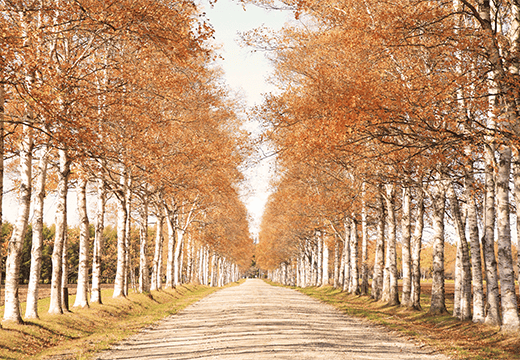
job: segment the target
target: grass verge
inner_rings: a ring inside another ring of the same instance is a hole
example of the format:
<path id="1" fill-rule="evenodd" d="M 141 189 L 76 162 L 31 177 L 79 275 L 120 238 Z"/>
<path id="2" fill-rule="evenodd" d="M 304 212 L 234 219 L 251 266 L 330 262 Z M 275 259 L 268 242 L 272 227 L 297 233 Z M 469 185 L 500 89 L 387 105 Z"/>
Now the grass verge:
<path id="1" fill-rule="evenodd" d="M 146 294 L 130 293 L 128 297 L 112 299 L 112 290 L 103 290 L 102 296 L 103 300 L 103 305 L 93 304 L 89 308 L 81 309 L 73 308 L 70 313 L 59 315 L 48 315 L 49 298 L 40 300 L 38 305 L 40 320 L 27 320 L 24 325 L 4 324 L 0 329 L 0 359 L 91 359 L 97 351 L 106 349 L 111 345 L 129 336 L 169 315 L 174 314 L 195 302 L 219 289 L 205 286 L 189 284 L 170 289 L 156 291 Z M 70 304 L 74 304 L 75 296 L 70 296 Z M 25 303 L 22 303 L 22 315 L 25 310 Z M 1 307 L 0 313 L 4 313 Z"/>
<path id="2" fill-rule="evenodd" d="M 382 325 L 385 329 L 433 348 L 447 355 L 453 359 L 491 360 L 520 359 L 520 334 L 501 332 L 499 328 L 470 322 L 463 322 L 449 315 L 433 316 L 428 314 L 430 299 L 430 295 L 425 291 L 421 297 L 422 311 L 416 311 L 397 306 L 389 306 L 381 302 L 374 301 L 370 297 L 347 294 L 330 286 L 322 287 L 292 288 L 321 301 L 332 305 L 343 312 L 351 316 L 365 318 L 375 324 Z M 454 302 L 447 301 L 448 310 L 451 311 Z M 278 285 L 270 282 L 273 285 Z"/>

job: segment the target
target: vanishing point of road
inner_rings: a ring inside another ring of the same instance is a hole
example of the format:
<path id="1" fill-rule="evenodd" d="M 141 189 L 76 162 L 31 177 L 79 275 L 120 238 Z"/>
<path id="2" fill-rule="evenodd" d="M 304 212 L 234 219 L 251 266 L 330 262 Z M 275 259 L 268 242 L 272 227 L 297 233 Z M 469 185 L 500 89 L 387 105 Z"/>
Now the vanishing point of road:
<path id="1" fill-rule="evenodd" d="M 241 285 L 220 290 L 138 334 L 128 338 L 108 351 L 99 354 L 98 359 L 134 359 L 138 360 L 159 359 L 210 359 L 233 360 L 266 359 L 382 359 L 447 360 L 447 357 L 391 334 L 360 319 L 346 316 L 331 306 L 320 302 L 291 289 L 271 286 L 258 279 L 249 279 Z"/>

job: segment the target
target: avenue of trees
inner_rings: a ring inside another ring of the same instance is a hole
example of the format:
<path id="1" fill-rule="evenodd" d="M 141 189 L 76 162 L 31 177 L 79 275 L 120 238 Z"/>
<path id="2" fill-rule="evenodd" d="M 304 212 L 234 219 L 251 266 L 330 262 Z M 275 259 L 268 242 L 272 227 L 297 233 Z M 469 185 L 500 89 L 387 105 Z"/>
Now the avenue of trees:
<path id="1" fill-rule="evenodd" d="M 37 318 L 38 285 L 43 273 L 52 286 L 49 313 L 60 314 L 68 310 L 69 270 L 74 266 L 77 295 L 73 306 L 86 307 L 91 302 L 101 302 L 100 284 L 108 267 L 113 270 L 114 297 L 125 296 L 132 283 L 142 292 L 177 286 L 197 274 L 199 282 L 216 286 L 235 280 L 250 264 L 253 246 L 249 233 L 246 210 L 239 198 L 238 191 L 242 176 L 239 170 L 251 147 L 241 126 L 235 101 L 229 96 L 214 62 L 216 56 L 210 44 L 212 29 L 193 1 L 107 1 L 16 0 L 0 2 L 0 195 L 3 191 L 3 176 L 9 176 L 15 186 L 19 201 L 17 218 L 0 250 L 5 266 L 5 295 L 4 322 L 22 322 L 18 291 L 21 270 L 28 271 L 25 245 L 30 224 L 31 246 L 26 319 Z M 43 224 L 44 198 L 52 195 L 56 204 L 55 223 L 49 228 Z M 67 212 L 79 213 L 79 226 L 73 229 L 67 224 Z M 77 196 L 77 210 L 67 206 L 67 193 Z M 109 233 L 105 227 L 107 216 L 114 216 Z"/>
<path id="2" fill-rule="evenodd" d="M 520 242 L 520 220 L 520 76 L 520 3 L 516 0 L 462 0 L 440 1 L 402 0 L 391 2 L 374 1 L 256 0 L 260 6 L 290 9 L 296 13 L 296 20 L 277 33 L 262 29 L 243 35 L 244 42 L 268 53 L 276 69 L 272 79 L 280 91 L 267 95 L 255 115 L 266 120 L 266 137 L 277 157 L 278 174 L 262 220 L 259 243 L 256 250 L 256 263 L 278 281 L 303 286 L 328 284 L 333 278 L 333 285 L 352 293 L 368 295 L 392 305 L 420 309 L 421 250 L 426 240 L 431 249 L 432 287 L 430 314 L 446 313 L 445 284 L 445 258 L 449 241 L 456 246 L 454 317 L 501 326 L 503 330 L 520 330 L 520 323 L 515 285 L 515 264 L 520 264 L 513 256 L 513 244 Z M 400 276 L 402 280 L 402 295 L 397 291 Z"/>

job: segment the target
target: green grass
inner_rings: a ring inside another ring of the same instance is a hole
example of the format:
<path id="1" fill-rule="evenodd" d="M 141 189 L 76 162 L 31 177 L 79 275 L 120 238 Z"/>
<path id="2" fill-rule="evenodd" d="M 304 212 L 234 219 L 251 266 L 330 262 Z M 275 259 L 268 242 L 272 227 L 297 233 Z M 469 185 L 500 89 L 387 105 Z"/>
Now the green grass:
<path id="1" fill-rule="evenodd" d="M 463 322 L 448 314 L 440 316 L 429 315 L 430 294 L 426 291 L 422 291 L 421 304 L 424 310 L 416 311 L 397 306 L 389 306 L 384 303 L 376 301 L 367 296 L 350 295 L 328 286 L 323 287 L 293 288 L 316 299 L 334 306 L 349 315 L 368 319 L 375 324 L 383 326 L 392 331 L 397 332 L 406 338 L 411 338 L 429 346 L 455 359 L 505 360 L 514 359 L 520 359 L 520 333 L 502 333 L 499 328 L 470 322 Z M 448 296 L 446 305 L 449 311 L 453 309 L 453 301 Z"/>
<path id="2" fill-rule="evenodd" d="M 90 359 L 98 352 L 169 315 L 174 314 L 218 289 L 199 285 L 185 285 L 172 289 L 154 291 L 149 294 L 130 293 L 127 298 L 112 299 L 112 290 L 102 290 L 103 305 L 93 304 L 89 308 L 81 309 L 72 308 L 70 313 L 59 315 L 49 315 L 47 311 L 49 306 L 49 298 L 40 300 L 38 304 L 40 319 L 27 321 L 23 325 L 11 324 L 4 324 L 0 329 L 0 359 L 43 359 L 58 355 L 62 358 L 71 359 Z M 70 296 L 70 304 L 74 304 L 75 296 Z M 22 306 L 22 315 L 25 311 L 25 302 Z M 3 313 L 3 307 L 0 307 L 0 313 Z"/>

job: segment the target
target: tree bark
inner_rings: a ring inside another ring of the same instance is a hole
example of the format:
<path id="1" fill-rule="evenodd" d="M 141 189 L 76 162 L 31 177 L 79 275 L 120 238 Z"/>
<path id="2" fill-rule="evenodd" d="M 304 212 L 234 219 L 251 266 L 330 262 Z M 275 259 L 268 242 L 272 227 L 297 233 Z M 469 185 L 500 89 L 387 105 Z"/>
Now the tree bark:
<path id="1" fill-rule="evenodd" d="M 130 249 L 131 233 L 131 215 L 132 207 L 131 209 L 132 202 L 131 179 L 127 172 L 122 180 L 124 181 L 123 189 L 124 187 L 124 191 L 126 211 L 126 214 L 124 230 L 124 246 L 125 250 L 124 254 L 123 287 L 124 296 L 128 296 L 129 290 L 129 281 L 133 280 L 132 285 L 135 290 L 135 278 L 134 269 L 131 263 L 132 262 Z"/>
<path id="2" fill-rule="evenodd" d="M 473 166 L 470 164 L 470 169 L 466 171 L 465 178 L 465 187 L 467 207 L 467 222 L 468 234 L 470 241 L 471 253 L 472 275 L 473 297 L 473 322 L 483 323 L 485 319 L 485 304 L 483 286 L 481 254 L 478 221 L 478 212 L 474 196 L 474 185 Z"/>
<path id="3" fill-rule="evenodd" d="M 385 184 L 386 195 L 385 197 L 387 212 L 388 234 L 386 260 L 385 268 L 388 272 L 389 284 L 388 292 L 386 296 L 383 289 L 383 300 L 387 302 L 390 306 L 399 305 L 398 282 L 397 265 L 396 242 L 396 231 L 395 200 L 395 186 L 392 184 Z"/>
<path id="4" fill-rule="evenodd" d="M 350 258 L 351 270 L 351 278 L 349 292 L 358 295 L 360 294 L 359 283 L 359 279 L 358 256 L 358 223 L 353 216 L 351 220 L 351 226 L 352 232 L 351 230 L 350 245 L 351 249 L 350 252 L 351 260 Z"/>
<path id="5" fill-rule="evenodd" d="M 7 322 L 22 323 L 18 287 L 22 252 L 29 216 L 31 193 L 32 162 L 33 136 L 31 126 L 23 125 L 23 134 L 22 147 L 20 151 L 20 162 L 19 166 L 20 172 L 20 189 L 18 215 L 14 225 L 12 235 L 8 245 L 8 250 L 6 262 L 5 297 L 5 303 L 3 321 Z M 33 116 L 29 114 L 29 122 Z"/>
<path id="6" fill-rule="evenodd" d="M 484 244 L 483 249 L 486 266 L 487 308 L 485 323 L 493 326 L 497 326 L 501 325 L 500 316 L 498 281 L 497 266 L 494 247 L 495 225 L 495 189 L 494 166 L 494 146 L 490 145 L 486 147 L 485 156 L 486 163 L 485 172 L 485 225 Z"/>
<path id="7" fill-rule="evenodd" d="M 324 239 L 323 242 L 323 261 L 322 268 L 323 266 L 322 275 L 323 275 L 322 280 L 322 286 L 330 285 L 329 284 L 329 249 L 326 241 Z M 324 234 L 320 235 L 323 236 L 323 235 Z"/>
<path id="8" fill-rule="evenodd" d="M 322 273 L 323 267 L 322 269 L 323 244 L 323 240 L 320 233 L 316 231 L 315 235 L 316 243 L 317 243 L 316 250 L 316 286 L 321 286 L 322 284 Z"/>
<path id="9" fill-rule="evenodd" d="M 152 273 L 151 286 L 151 290 L 157 290 L 161 289 L 161 278 L 162 256 L 161 258 L 163 243 L 163 231 L 164 217 L 161 212 L 157 211 L 158 213 L 156 217 L 157 221 L 156 224 L 156 228 L 155 245 L 153 262 Z"/>
<path id="10" fill-rule="evenodd" d="M 510 213 L 509 192 L 509 181 L 511 169 L 511 149 L 504 145 L 499 152 L 499 160 L 497 172 L 497 213 L 498 247 L 498 259 L 502 312 L 502 330 L 507 331 L 516 331 L 520 329 L 520 321 L 518 313 L 518 307 L 515 286 L 515 277 L 513 267 L 511 244 Z"/>
<path id="11" fill-rule="evenodd" d="M 348 291 L 350 286 L 351 277 L 350 252 L 350 247 L 351 225 L 349 219 L 345 218 L 344 221 L 344 226 L 345 230 L 344 241 L 344 271 L 343 291 Z"/>
<path id="12" fill-rule="evenodd" d="M 337 236 L 335 236 L 334 258 L 334 280 L 333 285 L 334 289 L 338 288 L 339 282 L 339 243 L 337 240 Z"/>
<path id="13" fill-rule="evenodd" d="M 416 310 L 421 310 L 422 308 L 420 302 L 421 286 L 420 282 L 421 278 L 420 262 L 420 258 L 422 243 L 422 235 L 424 227 L 424 192 L 422 188 L 419 188 L 417 196 L 416 219 L 413 237 L 411 241 L 411 254 L 412 268 L 411 273 L 412 277 L 411 288 L 411 299 L 412 307 Z"/>
<path id="14" fill-rule="evenodd" d="M 453 315 L 463 321 L 470 320 L 472 316 L 471 313 L 471 270 L 468 244 L 466 238 L 466 233 L 464 223 L 462 219 L 459 202 L 451 182 L 448 186 L 448 195 L 455 227 L 457 234 L 457 251 L 459 279 L 456 278 L 455 283 L 459 290 L 458 298 L 454 305 L 454 311 Z"/>
<path id="15" fill-rule="evenodd" d="M 378 199 L 378 208 L 377 229 L 375 251 L 374 270 L 372 286 L 372 297 L 376 300 L 381 300 L 382 296 L 384 271 L 384 256 L 385 240 L 384 236 L 385 230 L 385 210 L 383 200 L 381 196 Z"/>
<path id="16" fill-rule="evenodd" d="M 143 197 L 143 203 L 140 209 L 140 227 L 139 231 L 140 237 L 140 247 L 139 270 L 139 293 L 146 293 L 150 291 L 149 267 L 148 263 L 147 252 L 148 230 L 148 195 L 145 194 Z"/>
<path id="17" fill-rule="evenodd" d="M 127 209 L 125 199 L 126 189 L 123 189 L 119 195 L 117 201 L 117 263 L 115 280 L 114 285 L 113 297 L 125 297 L 125 276 L 126 254 L 127 250 L 126 245 L 126 235 Z"/>
<path id="18" fill-rule="evenodd" d="M 409 187 L 405 186 L 403 190 L 401 230 L 402 236 L 402 269 L 403 273 L 402 288 L 402 305 L 406 307 L 412 307 L 411 290 L 411 256 L 410 252 L 411 230 L 411 196 Z"/>
<path id="19" fill-rule="evenodd" d="M 104 180 L 98 178 L 97 187 L 98 199 L 97 208 L 95 230 L 95 235 L 93 248 L 92 271 L 92 286 L 90 302 L 101 304 L 102 300 L 101 290 L 100 286 L 101 282 L 101 267 L 102 255 L 104 244 L 103 232 L 104 230 L 104 221 L 106 197 L 106 189 Z"/>
<path id="20" fill-rule="evenodd" d="M 52 267 L 51 290 L 49 310 L 49 314 L 62 314 L 64 310 L 62 304 L 63 301 L 62 296 L 63 255 L 66 238 L 66 231 L 67 224 L 66 220 L 67 208 L 68 179 L 70 170 L 70 164 L 66 150 L 59 150 L 59 164 L 58 179 L 57 194 L 56 215 L 55 222 L 56 228 L 53 252 L 52 257 Z"/>
<path id="21" fill-rule="evenodd" d="M 38 172 L 36 179 L 34 198 L 34 206 L 32 236 L 31 263 L 30 274 L 27 297 L 25 319 L 39 319 L 37 305 L 38 301 L 39 285 L 41 273 L 43 240 L 43 224 L 45 189 L 48 161 L 48 146 L 44 144 L 41 150 L 41 156 L 39 161 Z"/>
<path id="22" fill-rule="evenodd" d="M 176 286 L 174 278 L 174 262 L 176 242 L 176 226 L 173 212 L 171 211 L 165 206 L 165 216 L 167 225 L 168 233 L 168 247 L 167 254 L 166 275 L 166 279 L 165 288 L 173 288 Z"/>
<path id="23" fill-rule="evenodd" d="M 79 219 L 79 227 L 80 231 L 79 248 L 78 280 L 76 298 L 73 307 L 79 307 L 83 308 L 89 306 L 88 301 L 88 273 L 90 232 L 89 227 L 89 221 L 87 211 L 87 201 L 86 194 L 87 180 L 83 178 L 78 179 L 77 196 Z"/>
<path id="24" fill-rule="evenodd" d="M 369 284 L 368 281 L 368 233 L 367 220 L 366 197 L 366 191 L 365 189 L 366 185 L 364 182 L 362 185 L 362 201 L 361 220 L 362 242 L 361 270 L 361 280 L 360 293 L 363 295 L 368 295 Z"/>
<path id="25" fill-rule="evenodd" d="M 443 314 L 447 312 L 445 302 L 445 290 L 444 267 L 444 222 L 445 204 L 446 190 L 444 185 L 439 181 L 434 187 L 431 195 L 433 212 L 432 210 L 433 232 L 433 264 L 432 285 L 431 306 L 429 312 L 431 314 Z"/>

